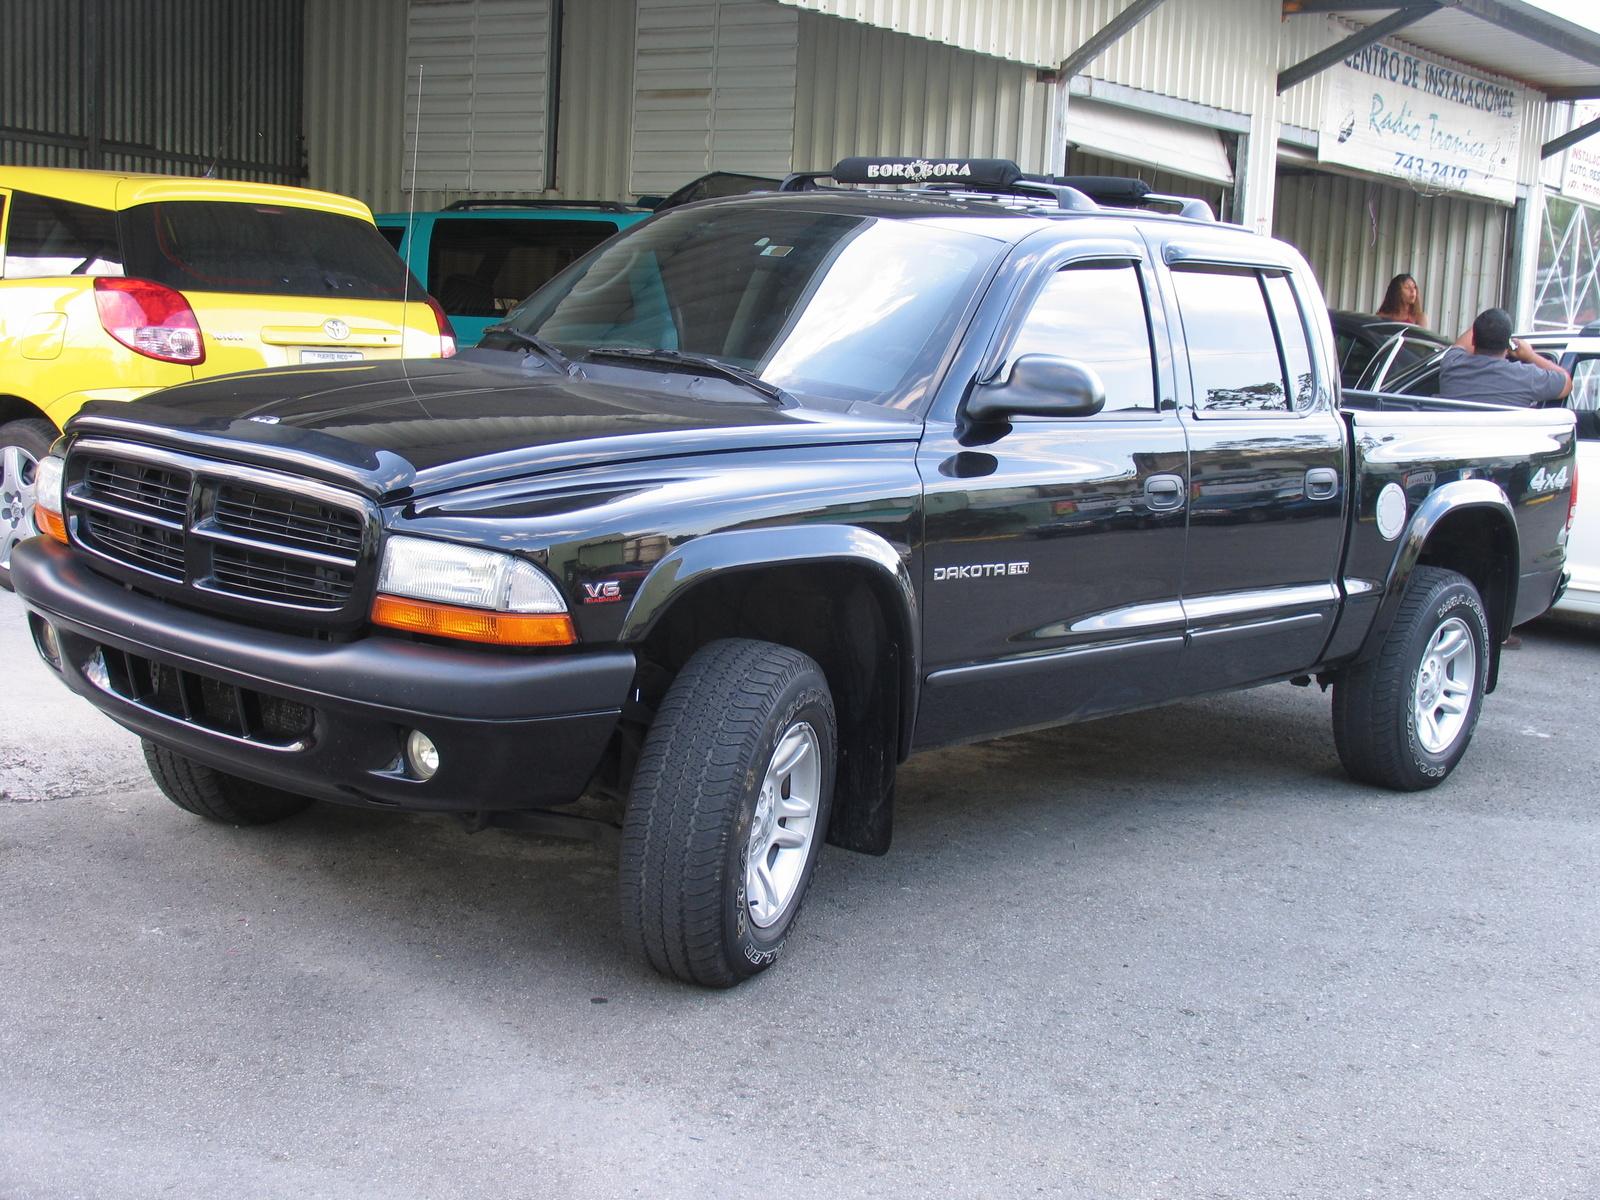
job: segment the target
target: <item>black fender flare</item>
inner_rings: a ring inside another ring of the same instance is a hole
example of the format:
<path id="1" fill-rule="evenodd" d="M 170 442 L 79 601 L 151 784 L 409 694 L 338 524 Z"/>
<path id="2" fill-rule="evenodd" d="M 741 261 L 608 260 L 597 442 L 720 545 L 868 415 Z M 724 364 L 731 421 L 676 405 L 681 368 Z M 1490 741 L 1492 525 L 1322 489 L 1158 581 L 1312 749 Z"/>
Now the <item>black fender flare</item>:
<path id="1" fill-rule="evenodd" d="M 723 531 L 704 535 L 681 543 L 656 563 L 639 588 L 623 620 L 619 641 L 631 645 L 644 640 L 670 606 L 700 583 L 733 572 L 806 563 L 842 563 L 865 567 L 895 598 L 894 610 L 887 614 L 891 631 L 903 640 L 899 758 L 903 760 L 909 748 L 916 715 L 921 664 L 921 625 L 915 584 L 910 571 L 909 558 L 880 535 L 858 527 L 838 524 L 816 524 Z"/>
<path id="2" fill-rule="evenodd" d="M 1384 597 L 1356 659 L 1363 662 L 1377 653 L 1394 620 L 1404 592 L 1431 535 L 1446 518 L 1469 510 L 1486 510 L 1496 515 L 1503 524 L 1513 550 L 1505 574 L 1505 593 L 1499 597 L 1484 597 L 1504 615 L 1505 628 L 1490 630 L 1495 642 L 1489 649 L 1488 691 L 1496 685 L 1500 655 L 1500 642 L 1509 632 L 1519 581 L 1520 543 L 1513 505 L 1501 486 L 1488 479 L 1465 479 L 1447 483 L 1430 493 L 1417 507 L 1399 541 L 1399 546 L 1384 585 Z"/>

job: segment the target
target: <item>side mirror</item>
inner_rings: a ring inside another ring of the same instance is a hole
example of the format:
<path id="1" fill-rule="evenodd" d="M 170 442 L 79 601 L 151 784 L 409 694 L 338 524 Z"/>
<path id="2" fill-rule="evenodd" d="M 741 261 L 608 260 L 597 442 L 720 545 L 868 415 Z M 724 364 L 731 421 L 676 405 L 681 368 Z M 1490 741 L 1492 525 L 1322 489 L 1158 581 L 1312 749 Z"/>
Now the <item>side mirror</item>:
<path id="1" fill-rule="evenodd" d="M 1026 354 L 1017 359 L 1006 379 L 980 385 L 968 399 L 965 410 L 967 417 L 976 422 L 998 421 L 1012 415 L 1030 415 L 1066 418 L 1091 416 L 1101 411 L 1105 402 L 1104 386 L 1096 371 L 1080 362 L 1050 354 Z"/>

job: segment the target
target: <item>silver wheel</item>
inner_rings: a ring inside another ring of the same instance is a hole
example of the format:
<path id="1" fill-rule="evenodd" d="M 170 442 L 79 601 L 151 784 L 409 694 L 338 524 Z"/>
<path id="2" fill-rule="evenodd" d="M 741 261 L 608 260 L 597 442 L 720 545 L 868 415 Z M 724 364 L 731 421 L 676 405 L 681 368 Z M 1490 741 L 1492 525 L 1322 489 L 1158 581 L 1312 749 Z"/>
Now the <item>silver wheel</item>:
<path id="1" fill-rule="evenodd" d="M 1413 697 L 1413 709 L 1418 740 L 1427 752 L 1437 755 L 1447 752 L 1466 728 L 1477 679 L 1477 659 L 1474 642 L 1466 623 L 1458 617 L 1452 617 L 1437 628 L 1429 643 L 1417 672 Z"/>
<path id="2" fill-rule="evenodd" d="M 35 456 L 19 444 L 0 445 L 0 568 L 9 569 L 12 550 L 17 543 L 37 534 L 33 511 L 37 462 Z"/>
<path id="3" fill-rule="evenodd" d="M 812 846 L 821 794 L 821 754 L 816 733 L 809 723 L 802 721 L 790 726 L 776 742 L 758 795 L 745 852 L 745 897 L 751 922 L 762 929 L 768 928 L 780 921 L 798 896 Z"/>

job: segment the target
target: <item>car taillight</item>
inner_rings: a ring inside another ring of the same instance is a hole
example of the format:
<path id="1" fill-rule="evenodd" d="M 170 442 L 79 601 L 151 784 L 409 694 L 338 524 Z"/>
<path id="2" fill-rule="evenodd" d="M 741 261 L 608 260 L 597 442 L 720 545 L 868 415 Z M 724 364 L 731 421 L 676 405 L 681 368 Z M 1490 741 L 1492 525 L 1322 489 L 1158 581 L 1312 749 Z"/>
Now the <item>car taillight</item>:
<path id="1" fill-rule="evenodd" d="M 186 298 L 174 289 L 144 279 L 101 276 L 95 279 L 95 298 L 100 322 L 107 333 L 120 343 L 140 354 L 160 361 L 196 365 L 205 361 L 205 349 L 196 317 Z"/>
<path id="2" fill-rule="evenodd" d="M 456 352 L 456 341 L 453 327 L 441 305 L 433 296 L 428 295 L 427 303 L 436 320 L 441 344 L 441 357 L 452 357 Z"/>
<path id="3" fill-rule="evenodd" d="M 1566 528 L 1570 532 L 1577 512 L 1579 489 L 1579 474 L 1578 467 L 1575 462 L 1572 469 L 1571 488 Z"/>

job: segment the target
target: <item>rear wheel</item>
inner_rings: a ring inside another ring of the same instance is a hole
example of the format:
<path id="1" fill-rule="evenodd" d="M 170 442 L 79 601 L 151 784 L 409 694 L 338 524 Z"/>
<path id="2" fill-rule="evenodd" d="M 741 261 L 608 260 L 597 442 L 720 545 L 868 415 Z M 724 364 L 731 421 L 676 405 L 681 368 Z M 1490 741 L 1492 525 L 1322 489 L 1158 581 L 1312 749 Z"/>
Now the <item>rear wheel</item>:
<path id="1" fill-rule="evenodd" d="M 33 513 L 37 464 L 48 452 L 57 435 L 55 428 L 47 420 L 30 418 L 12 421 L 0 426 L 0 586 L 11 591 L 10 568 L 11 553 L 16 544 L 38 533 Z"/>
<path id="2" fill-rule="evenodd" d="M 1347 771 L 1354 779 L 1398 790 L 1414 791 L 1434 787 L 1450 774 L 1466 750 L 1479 717 L 1487 677 L 1489 626 L 1479 593 L 1463 575 L 1439 568 L 1415 568 L 1394 622 L 1375 658 L 1347 669 L 1334 685 L 1333 717 L 1336 748 Z"/>
<path id="3" fill-rule="evenodd" d="M 637 767 L 624 824 L 619 883 L 623 927 L 630 946 L 661 973 L 704 986 L 728 987 L 769 967 L 781 952 L 809 887 L 830 814 L 837 745 L 835 713 L 826 680 L 815 662 L 799 651 L 767 642 L 732 638 L 711 643 L 696 653 L 675 679 L 651 727 Z"/>
<path id="4" fill-rule="evenodd" d="M 274 822 L 296 814 L 312 803 L 311 799 L 223 773 L 146 740 L 142 744 L 147 765 L 156 784 L 169 800 L 186 811 L 213 821 L 236 825 L 256 825 Z"/>

